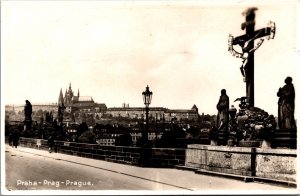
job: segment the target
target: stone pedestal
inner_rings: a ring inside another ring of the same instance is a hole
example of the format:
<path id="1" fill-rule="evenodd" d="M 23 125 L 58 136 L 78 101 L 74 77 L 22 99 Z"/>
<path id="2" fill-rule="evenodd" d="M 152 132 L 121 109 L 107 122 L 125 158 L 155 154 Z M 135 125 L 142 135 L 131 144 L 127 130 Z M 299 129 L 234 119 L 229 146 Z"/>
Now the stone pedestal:
<path id="1" fill-rule="evenodd" d="M 24 131 L 31 131 L 32 121 L 28 119 L 27 119 L 23 121 L 24 123 Z"/>
<path id="2" fill-rule="evenodd" d="M 218 138 L 218 145 L 222 145 L 226 146 L 227 144 L 228 136 L 229 134 L 227 130 L 221 129 L 220 131 L 219 129 Z"/>
<path id="3" fill-rule="evenodd" d="M 295 129 L 279 129 L 274 131 L 273 138 L 271 142 L 272 149 L 273 148 L 282 147 L 286 147 L 289 148 L 296 149 L 297 145 L 297 130 Z"/>

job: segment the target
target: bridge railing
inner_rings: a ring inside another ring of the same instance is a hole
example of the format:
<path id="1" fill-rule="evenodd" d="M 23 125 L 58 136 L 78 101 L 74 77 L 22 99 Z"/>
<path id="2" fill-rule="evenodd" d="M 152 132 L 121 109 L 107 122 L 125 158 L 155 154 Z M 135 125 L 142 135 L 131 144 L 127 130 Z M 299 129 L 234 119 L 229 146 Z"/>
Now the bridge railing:
<path id="1" fill-rule="evenodd" d="M 144 148 L 138 147 L 116 146 L 104 146 L 97 144 L 91 144 L 71 142 L 61 141 L 55 141 L 55 145 L 54 152 L 77 156 L 108 161 L 125 164 L 133 165 L 137 166 L 158 167 L 165 167 L 172 168 L 177 165 L 184 165 L 185 161 L 185 149 L 181 148 Z M 21 137 L 19 141 L 20 145 L 26 147 L 42 150 L 48 150 L 47 140 Z"/>

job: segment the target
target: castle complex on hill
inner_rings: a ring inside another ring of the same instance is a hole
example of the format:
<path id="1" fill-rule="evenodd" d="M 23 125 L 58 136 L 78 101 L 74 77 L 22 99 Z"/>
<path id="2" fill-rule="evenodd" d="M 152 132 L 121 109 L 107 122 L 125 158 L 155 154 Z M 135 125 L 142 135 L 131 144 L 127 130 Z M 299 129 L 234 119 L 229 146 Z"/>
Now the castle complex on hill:
<path id="1" fill-rule="evenodd" d="M 57 104 L 32 104 L 33 110 L 34 111 L 42 110 L 51 112 L 56 114 L 59 106 L 64 106 L 66 107 L 65 111 L 66 115 L 64 121 L 71 121 L 71 119 L 67 119 L 67 117 L 77 116 L 80 114 L 86 114 L 101 118 L 102 116 L 109 117 L 119 117 L 135 119 L 143 119 L 145 116 L 145 107 L 129 107 L 129 104 L 123 104 L 122 107 L 115 107 L 107 108 L 106 104 L 102 103 L 96 103 L 91 96 L 80 96 L 79 88 L 76 96 L 75 95 L 70 83 L 68 88 L 63 95 L 62 89 L 60 90 Z M 191 109 L 170 109 L 163 107 L 150 107 L 149 116 L 150 118 L 154 118 L 158 120 L 172 121 L 173 120 L 197 120 L 199 116 L 197 105 L 193 105 Z M 6 111 L 23 111 L 24 106 L 13 106 L 6 105 Z"/>
<path id="2" fill-rule="evenodd" d="M 90 96 L 80 96 L 79 89 L 78 90 L 77 96 L 75 96 L 73 91 L 71 87 L 71 82 L 69 85 L 69 89 L 65 91 L 65 96 L 63 96 L 62 89 L 60 91 L 58 101 L 58 106 L 65 106 L 66 108 L 66 112 L 69 113 L 79 112 L 92 113 L 96 115 L 100 115 L 106 112 L 107 108 L 105 104 L 101 103 L 102 104 L 95 103 L 92 97 Z"/>
<path id="3" fill-rule="evenodd" d="M 96 118 L 97 114 L 101 118 L 104 114 L 108 117 L 120 117 L 136 119 L 140 119 L 144 118 L 145 112 L 145 108 L 141 107 L 129 107 L 129 104 L 124 104 L 120 107 L 107 108 L 104 103 L 99 104 L 94 102 L 93 98 L 90 96 L 80 96 L 79 88 L 76 96 L 73 91 L 70 82 L 69 89 L 65 91 L 64 97 L 61 89 L 59 94 L 58 105 L 60 106 L 64 105 L 66 108 L 66 112 L 72 114 L 76 112 L 83 112 L 89 114 L 93 114 Z M 192 109 L 188 109 L 172 110 L 167 108 L 161 107 L 151 107 L 149 112 L 150 118 L 152 117 L 160 120 L 162 119 L 168 121 L 175 120 L 173 119 L 180 120 L 197 120 L 199 115 L 197 106 L 193 105 Z"/>

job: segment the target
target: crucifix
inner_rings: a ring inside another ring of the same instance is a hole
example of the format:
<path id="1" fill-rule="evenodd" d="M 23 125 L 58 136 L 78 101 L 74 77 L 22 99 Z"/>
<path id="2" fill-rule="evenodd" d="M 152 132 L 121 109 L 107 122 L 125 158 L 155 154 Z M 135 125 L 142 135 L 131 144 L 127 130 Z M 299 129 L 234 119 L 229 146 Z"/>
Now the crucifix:
<path id="1" fill-rule="evenodd" d="M 258 8 L 249 8 L 242 14 L 245 15 L 245 22 L 241 24 L 241 29 L 246 30 L 246 34 L 236 37 L 229 35 L 228 49 L 232 54 L 234 56 L 242 59 L 242 65 L 240 69 L 246 83 L 246 95 L 249 108 L 250 107 L 254 106 L 254 54 L 255 50 L 259 48 L 262 44 L 265 38 L 269 39 L 273 39 L 275 35 L 275 22 L 270 22 L 267 27 L 260 29 L 255 31 L 255 12 Z M 241 47 L 241 52 L 236 51 L 232 46 L 237 45 Z M 255 39 L 261 39 L 255 44 Z"/>

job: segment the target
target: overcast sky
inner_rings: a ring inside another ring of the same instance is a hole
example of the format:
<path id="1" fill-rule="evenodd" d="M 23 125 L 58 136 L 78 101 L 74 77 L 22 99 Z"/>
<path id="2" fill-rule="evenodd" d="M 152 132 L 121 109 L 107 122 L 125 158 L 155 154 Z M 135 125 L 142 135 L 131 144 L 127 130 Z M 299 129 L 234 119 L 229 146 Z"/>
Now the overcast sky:
<path id="1" fill-rule="evenodd" d="M 238 36 L 246 33 L 240 28 L 245 19 L 242 13 L 247 7 L 257 7 L 256 18 L 256 29 L 265 28 L 270 20 L 276 22 L 276 34 L 274 39 L 266 40 L 255 53 L 255 105 L 277 116 L 277 90 L 284 85 L 284 79 L 288 76 L 292 77 L 297 89 L 296 72 L 297 58 L 296 37 L 297 11 L 298 1 L 274 1 L 250 4 L 246 1 L 228 1 L 228 3 L 206 3 L 202 1 L 177 2 L 157 1 L 128 2 L 124 1 L 111 2 L 105 1 L 1 1 L 1 44 L 2 104 L 25 104 L 26 98 L 33 103 L 57 102 L 60 88 L 64 93 L 70 82 L 76 95 L 79 88 L 81 96 L 92 96 L 97 103 L 104 103 L 109 107 L 121 107 L 123 102 L 128 103 L 133 107 L 143 107 L 142 94 L 147 84 L 153 92 L 152 107 L 166 107 L 172 109 L 189 109 L 196 103 L 200 113 L 217 114 L 216 106 L 221 89 L 225 88 L 232 104 L 235 99 L 245 95 L 245 84 L 239 69 L 242 63 L 241 59 L 233 57 L 228 51 L 228 35 Z"/>

